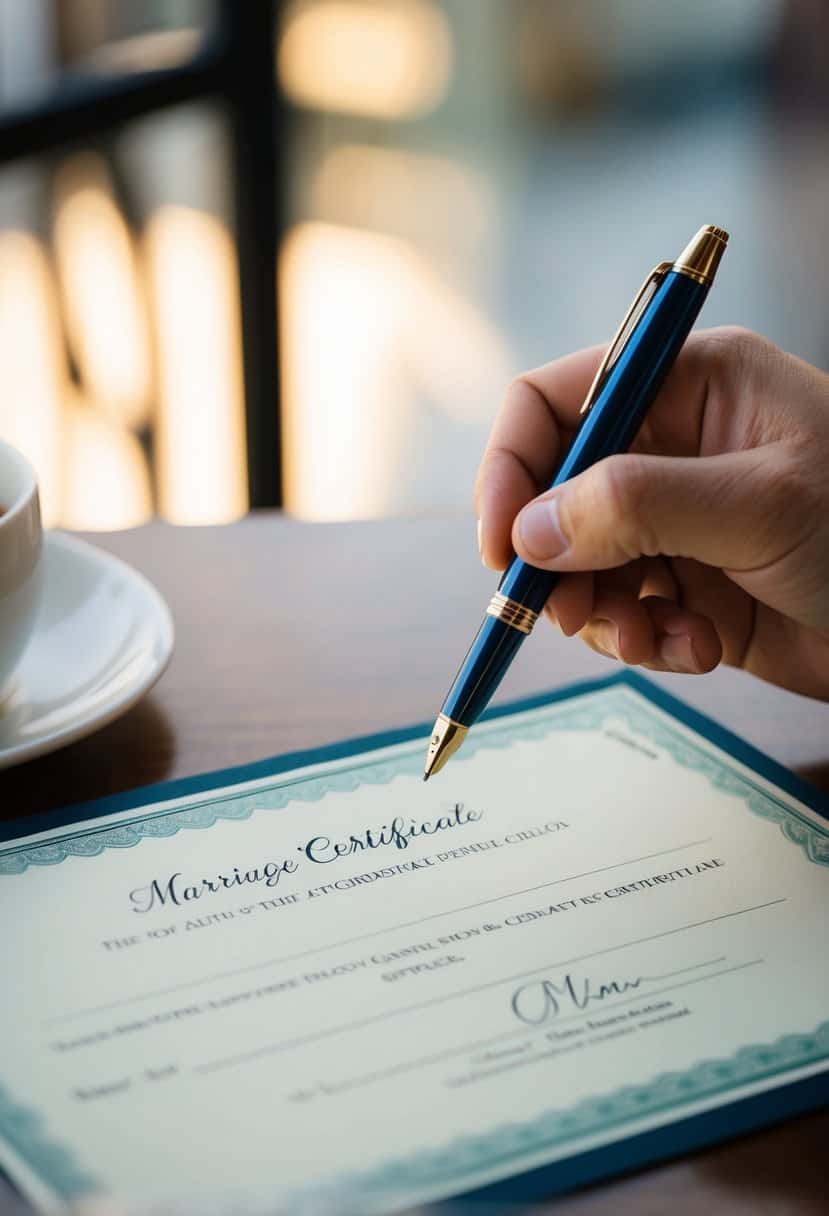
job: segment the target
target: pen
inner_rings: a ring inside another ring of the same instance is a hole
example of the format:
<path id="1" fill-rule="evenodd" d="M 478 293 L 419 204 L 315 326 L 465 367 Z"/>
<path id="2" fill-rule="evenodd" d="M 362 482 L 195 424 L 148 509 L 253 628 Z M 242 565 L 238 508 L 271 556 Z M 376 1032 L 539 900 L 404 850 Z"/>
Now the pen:
<path id="1" fill-rule="evenodd" d="M 581 410 L 582 421 L 550 488 L 564 483 L 604 458 L 628 449 L 706 300 L 729 236 L 721 227 L 705 226 L 693 237 L 676 262 L 661 262 L 645 280 L 602 360 Z M 515 557 L 504 573 L 482 623 L 444 701 L 430 738 L 423 780 L 440 770 L 462 743 L 471 726 L 483 712 L 522 643 L 531 630 L 561 575 L 541 570 Z"/>

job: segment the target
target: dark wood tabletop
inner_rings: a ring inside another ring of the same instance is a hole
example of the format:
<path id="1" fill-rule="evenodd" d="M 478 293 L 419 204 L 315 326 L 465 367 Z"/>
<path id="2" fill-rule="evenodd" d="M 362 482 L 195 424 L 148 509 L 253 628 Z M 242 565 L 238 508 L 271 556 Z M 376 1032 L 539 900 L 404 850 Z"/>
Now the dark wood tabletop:
<path id="1" fill-rule="evenodd" d="M 265 512 L 225 528 L 176 529 L 162 524 L 88 539 L 133 564 L 155 583 L 169 603 L 176 625 L 176 647 L 170 666 L 150 695 L 118 721 L 60 752 L 0 773 L 0 818 L 10 819 L 162 780 L 199 773 L 433 718 L 494 582 L 477 560 L 474 520 L 458 517 L 324 525 L 301 523 Z M 608 1212 L 644 1216 L 724 1213 L 749 1216 L 816 1216 L 829 1210 L 824 1156 L 829 1138 L 829 1114 L 803 1118 L 533 1209 L 584 1216 Z M 829 708 L 724 669 L 705 677 L 653 676 L 657 682 L 824 789 L 829 789 Z M 503 701 L 578 680 L 610 674 L 616 666 L 550 627 L 539 627 L 514 664 L 500 692 Z"/>

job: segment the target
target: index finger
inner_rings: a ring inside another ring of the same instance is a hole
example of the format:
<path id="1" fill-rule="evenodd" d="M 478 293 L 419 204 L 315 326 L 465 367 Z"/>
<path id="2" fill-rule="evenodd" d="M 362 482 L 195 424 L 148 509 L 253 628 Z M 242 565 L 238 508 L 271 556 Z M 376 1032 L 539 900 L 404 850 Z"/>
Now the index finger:
<path id="1" fill-rule="evenodd" d="M 528 502 L 549 485 L 559 461 L 562 439 L 577 426 L 580 409 L 606 347 L 594 346 L 565 356 L 519 376 L 509 387 L 492 429 L 477 476 L 475 491 L 476 509 L 480 520 L 481 554 L 486 565 L 497 570 L 503 569 L 512 558 L 511 529 L 515 516 Z"/>

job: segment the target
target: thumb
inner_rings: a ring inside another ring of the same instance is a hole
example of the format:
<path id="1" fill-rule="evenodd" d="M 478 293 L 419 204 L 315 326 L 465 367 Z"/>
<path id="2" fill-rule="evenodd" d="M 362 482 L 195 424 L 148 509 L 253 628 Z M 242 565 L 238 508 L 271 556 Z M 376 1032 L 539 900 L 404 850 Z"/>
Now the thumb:
<path id="1" fill-rule="evenodd" d="M 541 495 L 521 511 L 513 525 L 512 539 L 516 554 L 536 567 L 564 572 L 609 569 L 647 555 L 681 556 L 737 572 L 765 566 L 793 548 L 802 535 L 804 521 L 799 520 L 800 499 L 791 492 L 787 455 L 771 445 L 758 449 L 709 457 L 683 458 L 631 454 L 610 457 L 562 485 Z"/>

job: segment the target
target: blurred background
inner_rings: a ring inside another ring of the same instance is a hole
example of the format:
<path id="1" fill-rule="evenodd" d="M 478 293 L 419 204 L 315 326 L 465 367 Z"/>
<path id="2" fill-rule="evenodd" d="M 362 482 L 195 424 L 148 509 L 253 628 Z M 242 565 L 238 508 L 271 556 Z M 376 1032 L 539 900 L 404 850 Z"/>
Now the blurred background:
<path id="1" fill-rule="evenodd" d="M 47 523 L 77 529 L 124 529 L 158 515 L 177 524 L 229 523 L 253 507 L 281 505 L 304 519 L 364 518 L 466 507 L 483 443 L 509 377 L 572 348 L 608 338 L 648 268 L 678 252 L 703 222 L 727 227 L 733 239 L 703 322 L 747 325 L 820 366 L 829 359 L 829 6 L 820 0 L 265 0 L 0 0 L 0 435 L 25 451 L 38 470 Z"/>

